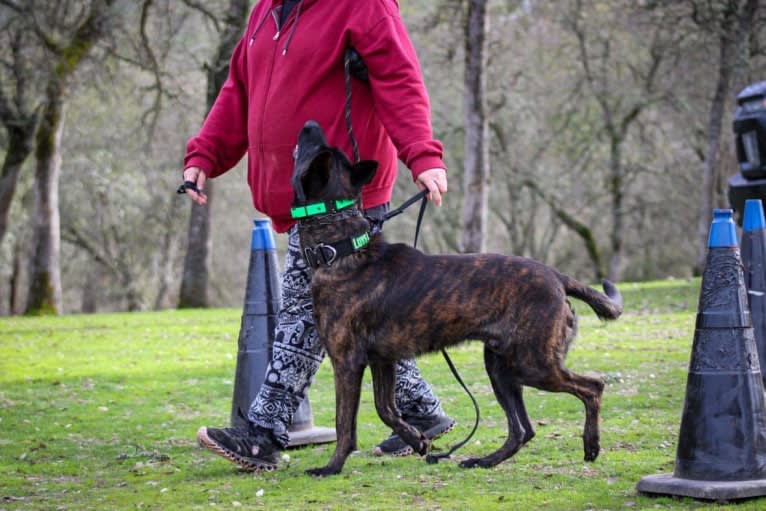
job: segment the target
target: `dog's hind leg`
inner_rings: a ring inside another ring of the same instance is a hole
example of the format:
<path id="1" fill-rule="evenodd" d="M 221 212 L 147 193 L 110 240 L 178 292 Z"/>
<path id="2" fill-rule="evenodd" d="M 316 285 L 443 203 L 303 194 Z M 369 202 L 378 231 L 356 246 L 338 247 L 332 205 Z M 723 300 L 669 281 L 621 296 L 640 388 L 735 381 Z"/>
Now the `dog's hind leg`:
<path id="1" fill-rule="evenodd" d="M 337 440 L 335 452 L 326 466 L 321 468 L 307 470 L 306 473 L 313 476 L 326 476 L 340 473 L 347 457 L 356 449 L 357 417 L 360 399 L 362 379 L 365 367 L 352 364 L 333 363 L 336 400 L 336 426 Z"/>
<path id="2" fill-rule="evenodd" d="M 567 392 L 577 397 L 583 402 L 586 412 L 586 417 L 583 435 L 584 451 L 584 461 L 594 461 L 600 452 L 599 416 L 601 401 L 604 385 L 603 380 L 574 373 L 562 367 L 553 367 L 550 375 L 541 384 L 535 383 L 533 386 L 553 392 Z"/>
<path id="3" fill-rule="evenodd" d="M 421 432 L 403 420 L 395 402 L 395 391 L 396 377 L 395 364 L 386 362 L 370 362 L 373 383 L 375 406 L 381 420 L 418 453 L 422 455 L 426 454 L 430 447 L 430 442 Z"/>
<path id="4" fill-rule="evenodd" d="M 472 458 L 459 463 L 462 468 L 472 468 L 477 467 L 486 468 L 494 466 L 511 457 L 526 443 L 534 437 L 535 433 L 528 416 L 524 402 L 522 385 L 516 380 L 512 370 L 501 356 L 485 346 L 484 354 L 485 364 L 496 398 L 506 414 L 509 429 L 506 441 L 498 450 L 482 458 Z"/>

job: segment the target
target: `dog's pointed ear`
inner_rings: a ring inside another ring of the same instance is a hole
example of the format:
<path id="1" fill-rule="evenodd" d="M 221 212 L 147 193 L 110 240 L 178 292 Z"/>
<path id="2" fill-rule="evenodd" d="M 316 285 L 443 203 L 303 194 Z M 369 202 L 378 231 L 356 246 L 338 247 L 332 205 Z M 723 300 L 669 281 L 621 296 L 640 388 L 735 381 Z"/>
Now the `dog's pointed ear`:
<path id="1" fill-rule="evenodd" d="M 353 185 L 360 188 L 365 185 L 371 182 L 378 168 L 378 162 L 373 160 L 362 160 L 353 165 L 351 169 L 351 181 Z"/>
<path id="2" fill-rule="evenodd" d="M 305 174 L 308 168 L 309 162 L 296 162 L 294 169 L 293 175 L 291 180 L 295 195 L 294 200 L 296 204 L 301 204 L 306 201 L 306 197 L 302 182 L 302 178 Z"/>
<path id="3" fill-rule="evenodd" d="M 330 150 L 326 149 L 320 149 L 311 159 L 305 158 L 300 159 L 296 162 L 294 172 L 292 178 L 292 183 L 295 194 L 295 200 L 297 204 L 305 203 L 311 198 L 316 198 L 317 193 L 326 186 L 330 175 L 330 167 L 332 163 L 332 154 Z"/>

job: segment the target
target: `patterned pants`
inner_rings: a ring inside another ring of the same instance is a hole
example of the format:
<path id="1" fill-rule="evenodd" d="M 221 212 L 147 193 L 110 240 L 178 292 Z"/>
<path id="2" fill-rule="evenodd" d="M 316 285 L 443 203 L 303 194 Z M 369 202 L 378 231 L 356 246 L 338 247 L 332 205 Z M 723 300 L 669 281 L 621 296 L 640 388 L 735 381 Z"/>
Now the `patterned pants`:
<path id="1" fill-rule="evenodd" d="M 248 412 L 248 419 L 261 427 L 272 429 L 277 440 L 285 448 L 288 442 L 288 430 L 292 422 L 294 413 L 304 398 L 324 356 L 325 352 L 319 340 L 312 314 L 313 307 L 310 291 L 311 272 L 301 254 L 297 227 L 289 231 L 289 240 L 284 271 L 282 275 L 282 307 L 279 312 L 272 352 L 272 359 L 267 369 L 266 377 Z M 398 363 L 396 370 L 396 404 L 404 417 L 420 417 L 442 413 L 441 405 L 429 386 L 422 378 L 414 360 L 406 360 Z"/>

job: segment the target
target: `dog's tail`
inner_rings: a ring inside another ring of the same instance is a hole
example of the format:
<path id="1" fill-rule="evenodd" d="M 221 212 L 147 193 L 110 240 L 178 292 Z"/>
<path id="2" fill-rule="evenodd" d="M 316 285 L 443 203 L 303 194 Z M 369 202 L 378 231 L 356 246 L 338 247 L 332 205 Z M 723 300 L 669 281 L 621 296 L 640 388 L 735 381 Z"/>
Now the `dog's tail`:
<path id="1" fill-rule="evenodd" d="M 576 298 L 585 302 L 592 308 L 599 318 L 606 320 L 613 320 L 618 318 L 623 312 L 623 304 L 622 297 L 615 285 L 606 279 L 602 279 L 602 283 L 604 294 L 572 278 L 565 275 L 561 275 L 561 280 L 567 295 Z"/>

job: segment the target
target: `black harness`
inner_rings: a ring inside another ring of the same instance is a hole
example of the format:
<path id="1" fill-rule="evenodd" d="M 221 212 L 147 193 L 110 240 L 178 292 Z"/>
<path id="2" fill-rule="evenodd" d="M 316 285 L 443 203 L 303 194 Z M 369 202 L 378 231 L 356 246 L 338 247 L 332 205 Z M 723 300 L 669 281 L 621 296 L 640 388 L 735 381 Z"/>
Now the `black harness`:
<path id="1" fill-rule="evenodd" d="M 307 264 L 314 270 L 321 266 L 330 267 L 338 259 L 351 255 L 360 251 L 368 245 L 370 241 L 370 235 L 366 232 L 358 236 L 330 243 L 321 243 L 313 247 L 306 247 L 303 252 Z"/>

